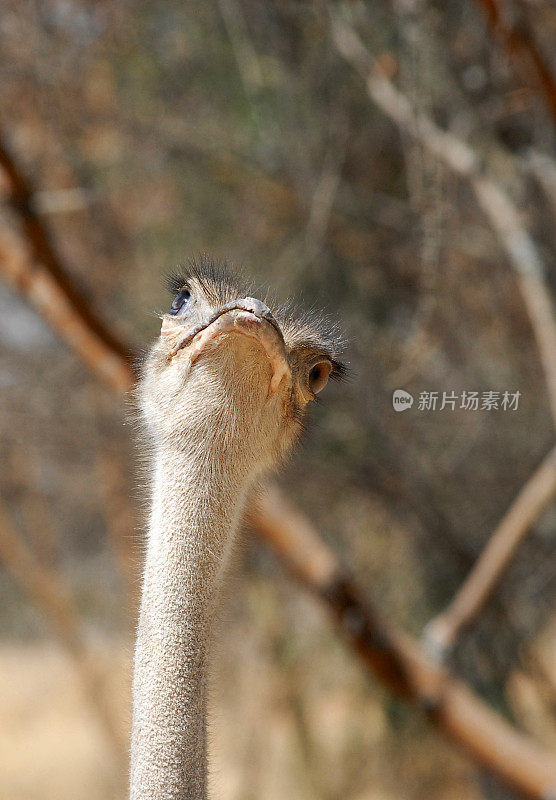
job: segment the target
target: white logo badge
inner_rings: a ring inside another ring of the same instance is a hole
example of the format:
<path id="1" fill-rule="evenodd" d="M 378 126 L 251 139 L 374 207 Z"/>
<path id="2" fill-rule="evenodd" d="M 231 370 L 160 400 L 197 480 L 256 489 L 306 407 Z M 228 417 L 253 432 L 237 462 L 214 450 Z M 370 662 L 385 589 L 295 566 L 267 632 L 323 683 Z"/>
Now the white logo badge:
<path id="1" fill-rule="evenodd" d="M 401 412 L 409 409 L 413 406 L 414 399 L 412 395 L 406 391 L 402 389 L 396 389 L 393 394 L 392 401 L 393 407 L 397 412 Z"/>

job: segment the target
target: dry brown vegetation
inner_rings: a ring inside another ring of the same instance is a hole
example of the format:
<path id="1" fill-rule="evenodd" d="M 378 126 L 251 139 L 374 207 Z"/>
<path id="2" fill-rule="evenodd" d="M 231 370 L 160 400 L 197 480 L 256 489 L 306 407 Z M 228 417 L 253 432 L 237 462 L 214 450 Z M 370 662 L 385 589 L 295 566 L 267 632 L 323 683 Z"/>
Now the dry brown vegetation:
<path id="1" fill-rule="evenodd" d="M 347 327 L 351 381 L 331 390 L 283 482 L 290 498 L 309 515 L 320 534 L 279 504 L 272 539 L 285 560 L 336 614 L 345 633 L 354 611 L 368 615 L 361 632 L 346 637 L 380 676 L 370 679 L 331 627 L 331 618 L 284 577 L 257 539 L 250 538 L 225 618 L 213 706 L 215 789 L 222 798 L 351 798 L 355 800 L 511 798 L 516 791 L 543 798 L 556 771 L 554 577 L 556 353 L 552 294 L 556 184 L 553 48 L 556 14 L 548 2 L 333 4 L 222 0 L 206 3 L 5 3 L 0 24 L 2 125 L 0 247 L 0 361 L 2 385 L 0 559 L 8 569 L 0 577 L 0 795 L 3 799 L 123 797 L 124 793 L 130 640 L 140 568 L 143 480 L 134 450 L 131 423 L 120 402 L 133 377 L 127 351 L 140 351 L 157 329 L 151 310 L 164 309 L 163 273 L 201 248 L 243 264 L 282 296 L 302 296 L 336 312 Z M 399 386 L 411 391 L 521 390 L 519 411 L 392 412 L 391 392 Z M 509 729 L 482 715 L 486 736 L 469 761 L 445 742 L 446 734 L 459 744 L 475 699 L 457 705 L 446 667 L 523 735 L 516 752 L 498 747 Z M 359 605 L 338 592 L 336 552 Z M 412 709 L 399 704 L 382 683 L 417 702 Z M 268 537 L 270 508 L 254 528 Z M 398 632 L 402 627 L 423 640 L 418 648 Z M 375 649 L 377 630 L 388 647 Z"/>

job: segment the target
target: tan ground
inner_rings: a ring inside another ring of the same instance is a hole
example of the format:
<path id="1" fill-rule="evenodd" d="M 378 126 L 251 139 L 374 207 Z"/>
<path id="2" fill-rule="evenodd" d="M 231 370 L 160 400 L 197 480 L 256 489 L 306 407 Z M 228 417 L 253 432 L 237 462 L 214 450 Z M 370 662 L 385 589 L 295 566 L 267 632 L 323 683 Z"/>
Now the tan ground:
<path id="1" fill-rule="evenodd" d="M 266 628 L 264 604 L 273 605 L 273 594 L 256 593 L 260 613 L 259 624 L 241 616 L 227 624 L 213 695 L 212 730 L 213 795 L 221 800 L 408 800 L 479 800 L 472 769 L 438 738 L 419 717 L 395 705 L 368 679 L 331 633 L 328 621 L 309 601 L 301 601 L 295 610 L 298 622 L 297 638 L 283 639 L 281 631 Z M 0 800 L 119 800 L 125 796 L 126 763 L 119 763 L 84 695 L 74 669 L 66 654 L 50 641 L 30 643 L 4 643 L 0 648 Z M 95 641 L 92 647 L 107 679 L 110 702 L 124 730 L 128 716 L 129 648 L 118 641 Z"/>
<path id="2" fill-rule="evenodd" d="M 4 644 L 0 650 L 0 796 L 4 800 L 104 800 L 113 794 L 115 769 L 102 732 L 85 702 L 76 674 L 64 653 L 53 644 Z"/>

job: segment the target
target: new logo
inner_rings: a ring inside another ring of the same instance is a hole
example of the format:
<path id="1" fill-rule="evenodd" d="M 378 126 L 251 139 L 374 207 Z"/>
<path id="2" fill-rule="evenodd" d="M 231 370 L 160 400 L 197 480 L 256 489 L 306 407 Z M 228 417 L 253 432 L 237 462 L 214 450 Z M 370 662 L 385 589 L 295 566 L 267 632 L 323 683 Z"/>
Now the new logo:
<path id="1" fill-rule="evenodd" d="M 393 407 L 397 412 L 401 412 L 409 409 L 413 406 L 414 399 L 412 395 L 406 391 L 402 389 L 396 389 L 393 393 L 392 401 Z"/>

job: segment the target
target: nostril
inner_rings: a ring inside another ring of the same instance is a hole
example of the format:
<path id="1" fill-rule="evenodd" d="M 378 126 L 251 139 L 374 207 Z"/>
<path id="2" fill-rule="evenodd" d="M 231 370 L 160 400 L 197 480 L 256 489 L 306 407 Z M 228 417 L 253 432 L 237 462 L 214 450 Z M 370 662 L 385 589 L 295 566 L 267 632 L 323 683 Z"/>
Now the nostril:
<path id="1" fill-rule="evenodd" d="M 246 310 L 250 311 L 256 315 L 262 317 L 266 317 L 271 314 L 270 310 L 266 304 L 256 298 L 246 297 L 242 302 L 241 300 L 242 305 Z"/>
<path id="2" fill-rule="evenodd" d="M 264 324 L 260 317 L 246 311 L 239 311 L 234 321 L 234 326 L 250 330 L 257 330 Z"/>
<path id="3" fill-rule="evenodd" d="M 251 312 L 256 316 L 264 319 L 274 327 L 283 341 L 283 334 L 279 324 L 274 317 L 268 306 L 257 298 L 247 297 L 236 302 L 233 307 Z"/>

